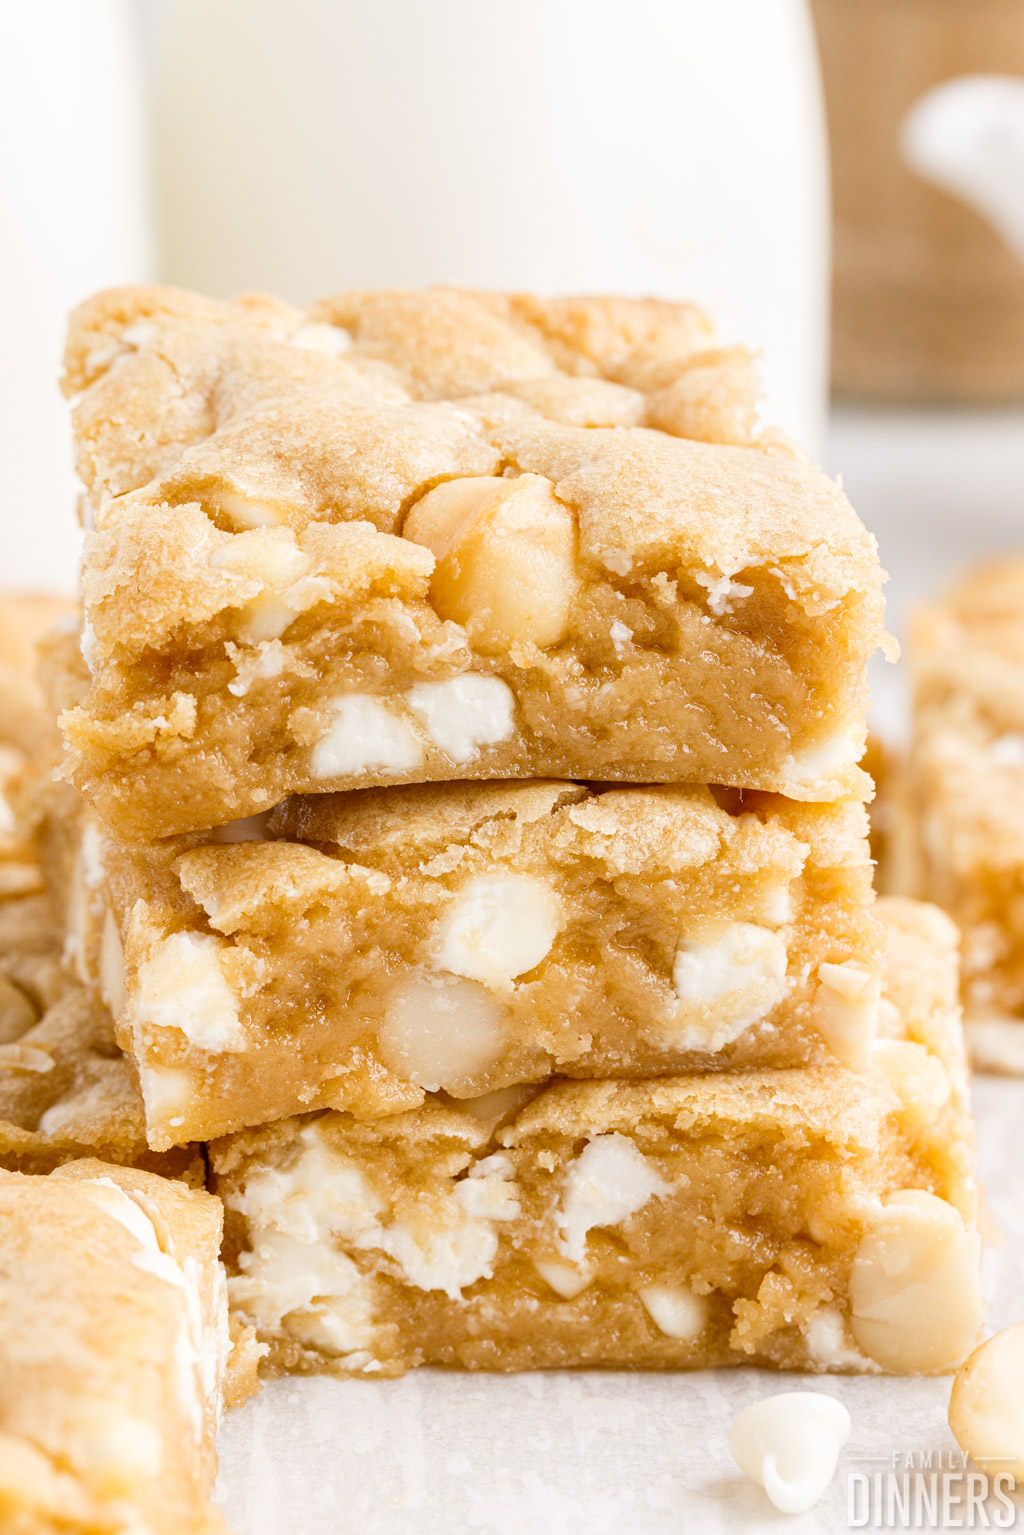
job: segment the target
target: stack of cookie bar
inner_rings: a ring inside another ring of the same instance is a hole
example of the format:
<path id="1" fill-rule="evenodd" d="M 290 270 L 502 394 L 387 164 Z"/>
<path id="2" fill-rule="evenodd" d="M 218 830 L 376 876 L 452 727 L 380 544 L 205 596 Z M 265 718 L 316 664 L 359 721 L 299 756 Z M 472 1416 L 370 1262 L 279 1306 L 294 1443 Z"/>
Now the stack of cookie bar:
<path id="1" fill-rule="evenodd" d="M 873 543 L 836 486 L 780 435 L 755 433 L 756 381 L 745 353 L 713 348 L 705 320 L 689 306 L 619 300 L 549 300 L 456 291 L 345 294 L 302 311 L 260 296 L 224 305 L 165 288 L 102 294 L 74 316 L 66 366 L 87 515 L 81 636 L 54 639 L 47 664 L 68 754 L 49 814 L 47 861 L 67 912 L 68 952 L 137 1068 L 152 1153 L 207 1141 L 212 1186 L 224 1201 L 230 1300 L 282 1368 L 382 1373 L 425 1362 L 498 1369 L 583 1364 L 679 1366 L 751 1361 L 809 1369 L 943 1371 L 967 1352 L 980 1326 L 973 1180 L 952 926 L 936 912 L 904 901 L 873 906 L 862 774 L 867 659 L 882 637 L 881 577 Z"/>

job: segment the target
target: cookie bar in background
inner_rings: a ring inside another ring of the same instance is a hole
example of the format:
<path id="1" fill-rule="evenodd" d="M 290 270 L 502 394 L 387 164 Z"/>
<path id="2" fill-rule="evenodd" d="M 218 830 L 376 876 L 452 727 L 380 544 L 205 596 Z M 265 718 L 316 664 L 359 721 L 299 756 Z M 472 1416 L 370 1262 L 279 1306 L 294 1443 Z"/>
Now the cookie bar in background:
<path id="1" fill-rule="evenodd" d="M 69 879 L 70 944 L 117 1017 L 119 1041 L 139 1065 L 150 1146 L 162 1148 L 323 1106 L 375 1117 L 416 1107 L 430 1090 L 467 1098 L 550 1077 L 658 1076 L 696 1070 L 868 1061 L 876 1026 L 885 934 L 874 916 L 864 807 L 858 803 L 802 805 L 772 795 L 684 786 L 589 788 L 572 782 L 440 783 L 290 799 L 264 819 L 142 850 L 126 847 L 86 816 Z"/>
<path id="2" fill-rule="evenodd" d="M 216 1470 L 215 1441 L 230 1348 L 223 1274 L 218 1258 L 223 1214 L 216 1198 L 153 1175 L 91 1160 L 68 1165 L 45 1178 L 0 1172 L 0 1239 L 5 1259 L 0 1277 L 0 1524 L 10 1530 L 148 1531 L 158 1535 L 212 1535 L 226 1528 L 211 1498 Z"/>
<path id="3" fill-rule="evenodd" d="M 0 1047 L 0 1168 L 28 1173 L 44 1173 L 73 1159 L 92 1156 L 128 1166 L 139 1166 L 201 1187 L 205 1181 L 205 1166 L 200 1146 L 193 1144 L 158 1153 L 148 1148 L 143 1104 L 134 1063 L 117 1046 L 111 1016 L 96 994 L 71 984 L 66 994 L 11 1042 Z"/>
<path id="4" fill-rule="evenodd" d="M 0 898 L 32 894 L 42 889 L 42 876 L 29 839 L 20 827 L 16 801 L 18 782 L 29 760 L 37 757 L 46 742 L 57 739 L 56 727 L 35 677 L 34 645 L 47 630 L 62 622 L 74 623 L 73 604 L 44 596 L 0 596 Z"/>
<path id="5" fill-rule="evenodd" d="M 230 1296 L 239 1318 L 256 1327 L 277 1368 L 374 1374 L 430 1363 L 482 1369 L 588 1366 L 694 1367 L 756 1363 L 803 1370 L 926 1373 L 948 1371 L 974 1346 L 981 1322 L 971 1131 L 958 1003 L 956 932 L 939 910 L 905 901 L 879 902 L 890 940 L 882 1028 L 870 1069 L 857 1073 L 841 1066 L 681 1076 L 653 1081 L 569 1082 L 493 1094 L 471 1103 L 433 1100 L 413 1111 L 371 1124 L 339 1112 L 304 1116 L 226 1138 L 210 1147 L 215 1188 L 225 1202 Z"/>
<path id="6" fill-rule="evenodd" d="M 1024 556 L 1007 556 L 970 573 L 941 599 L 917 610 L 909 648 L 913 683 L 912 739 L 906 763 L 898 775 L 894 875 L 901 889 L 940 902 L 959 925 L 963 936 L 963 996 L 968 1044 L 976 1066 L 1024 1073 Z"/>
<path id="7" fill-rule="evenodd" d="M 818 802 L 861 793 L 867 659 L 882 639 L 881 578 L 875 545 L 836 485 L 778 436 L 755 437 L 750 364 L 741 354 L 709 352 L 708 325 L 692 306 L 616 299 L 544 299 L 453 291 L 342 294 L 302 311 L 260 296 L 222 304 L 167 288 L 102 293 L 74 314 L 66 358 L 66 390 L 73 395 L 77 461 L 93 525 L 83 553 L 84 651 L 92 677 L 85 699 L 63 717 L 72 779 L 104 820 L 124 838 L 150 840 L 262 812 L 291 794 L 426 781 L 531 777 L 730 784 Z"/>

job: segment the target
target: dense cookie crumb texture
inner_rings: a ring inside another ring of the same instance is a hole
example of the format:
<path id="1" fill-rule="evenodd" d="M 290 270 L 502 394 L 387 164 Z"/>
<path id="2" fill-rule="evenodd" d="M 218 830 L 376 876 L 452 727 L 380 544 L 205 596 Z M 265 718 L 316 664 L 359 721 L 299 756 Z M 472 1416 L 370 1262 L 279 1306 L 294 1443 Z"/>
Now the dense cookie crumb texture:
<path id="1" fill-rule="evenodd" d="M 880 576 L 874 544 L 835 485 L 779 436 L 755 431 L 756 378 L 744 353 L 712 347 L 705 320 L 692 307 L 619 299 L 544 300 L 452 290 L 341 295 L 303 312 L 258 296 L 220 305 L 169 289 L 130 289 L 98 296 L 74 316 L 65 385 L 75 396 L 76 455 L 88 506 L 82 647 L 92 677 L 82 702 L 64 715 L 71 773 L 83 793 L 120 832 L 141 839 L 199 828 L 266 809 L 291 793 L 443 779 L 544 776 L 736 784 L 818 801 L 860 791 L 866 659 L 881 638 Z"/>
<path id="2" fill-rule="evenodd" d="M 974 1347 L 981 1319 L 975 1201 L 965 1067 L 957 1004 L 955 932 L 939 911 L 911 902 L 880 902 L 890 942 L 883 1025 L 866 1072 L 834 1067 L 679 1076 L 656 1081 L 565 1082 L 507 1090 L 462 1104 L 436 1097 L 413 1111 L 371 1125 L 343 1113 L 306 1115 L 228 1137 L 210 1148 L 216 1188 L 225 1201 L 231 1304 L 269 1346 L 276 1367 L 379 1375 L 426 1363 L 485 1369 L 604 1365 L 688 1368 L 753 1363 L 808 1370 L 942 1373 Z"/>

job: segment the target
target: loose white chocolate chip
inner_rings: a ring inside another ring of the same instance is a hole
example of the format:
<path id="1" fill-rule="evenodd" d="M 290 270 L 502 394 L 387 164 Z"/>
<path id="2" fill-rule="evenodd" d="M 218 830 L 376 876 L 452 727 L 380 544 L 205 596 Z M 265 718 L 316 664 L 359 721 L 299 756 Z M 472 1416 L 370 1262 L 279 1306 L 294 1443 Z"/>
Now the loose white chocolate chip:
<path id="1" fill-rule="evenodd" d="M 736 1416 L 729 1431 L 729 1448 L 742 1473 L 763 1487 L 774 1507 L 787 1514 L 806 1512 L 817 1503 L 834 1477 L 839 1454 L 850 1433 L 850 1417 L 845 1407 L 834 1398 L 817 1392 L 792 1392 L 778 1394 L 751 1404 Z"/>
<path id="2" fill-rule="evenodd" d="M 983 1310 L 980 1286 L 980 1239 L 975 1231 L 966 1229 L 958 1211 L 943 1199 L 919 1189 L 896 1192 L 876 1215 L 859 1245 L 850 1274 L 851 1331 L 859 1347 L 882 1368 L 898 1374 L 936 1374 L 955 1367 L 974 1345 L 981 1325 Z"/>
<path id="3" fill-rule="evenodd" d="M 372 695 L 351 694 L 336 698 L 331 707 L 334 722 L 312 749 L 310 767 L 312 776 L 319 779 L 358 776 L 372 769 L 395 773 L 405 773 L 419 766 L 422 760 L 422 748 L 410 724 L 390 712 Z"/>
<path id="4" fill-rule="evenodd" d="M 479 748 L 506 740 L 514 730 L 515 697 L 508 685 L 500 678 L 475 674 L 465 674 L 441 682 L 416 684 L 409 692 L 407 701 L 410 711 L 423 725 L 432 742 L 454 762 L 464 763 L 479 755 Z"/>
<path id="5" fill-rule="evenodd" d="M 588 1287 L 592 1279 L 588 1273 L 568 1264 L 555 1260 L 537 1260 L 534 1264 L 536 1271 L 549 1287 L 564 1299 L 572 1299 Z"/>
<path id="6" fill-rule="evenodd" d="M 518 976 L 535 968 L 548 954 L 563 923 L 560 904 L 551 890 L 540 881 L 524 875 L 486 875 L 469 880 L 460 890 L 438 930 L 434 954 L 437 966 L 442 969 L 505 991 Z"/>
<path id="7" fill-rule="evenodd" d="M 644 1287 L 638 1293 L 640 1300 L 654 1323 L 665 1336 L 682 1341 L 694 1341 L 704 1328 L 707 1316 L 707 1301 L 684 1285 L 653 1284 Z"/>
<path id="8" fill-rule="evenodd" d="M 446 482 L 426 494 L 408 513 L 402 536 L 431 549 L 437 561 L 430 585 L 431 600 L 440 617 L 462 624 L 480 650 L 501 650 L 514 643 L 532 643 L 542 648 L 557 645 L 567 634 L 571 606 L 578 587 L 576 568 L 576 526 L 572 511 L 556 498 L 550 482 L 532 473 L 512 478 L 474 477 Z"/>
<path id="9" fill-rule="evenodd" d="M 822 963 L 817 970 L 818 985 L 812 1004 L 811 1019 L 835 1058 L 849 1066 L 860 1066 L 868 1063 L 877 1028 L 880 996 L 880 977 L 855 961 L 847 960 L 840 963 Z"/>
<path id="10" fill-rule="evenodd" d="M 567 1169 L 565 1187 L 557 1222 L 560 1231 L 559 1248 L 572 1264 L 581 1265 L 585 1262 L 587 1236 L 592 1229 L 616 1225 L 638 1211 L 654 1197 L 663 1198 L 671 1192 L 669 1185 L 629 1138 L 619 1133 L 606 1133 L 594 1137 Z"/>
<path id="11" fill-rule="evenodd" d="M 390 993 L 378 1032 L 378 1047 L 385 1066 L 428 1091 L 458 1091 L 499 1058 L 506 1047 L 506 1010 L 480 984 L 455 976 L 423 974 L 404 981 Z"/>
<path id="12" fill-rule="evenodd" d="M 673 979 L 679 1003 L 665 1027 L 674 1044 L 682 1048 L 717 1051 L 765 1015 L 784 997 L 786 985 L 787 953 L 783 939 L 774 931 L 756 924 L 733 922 L 717 935 L 708 935 L 707 940 L 681 939 L 674 961 Z"/>
<path id="13" fill-rule="evenodd" d="M 991 1474 L 1008 1473 L 1019 1483 L 1024 1480 L 1024 1323 L 1018 1323 L 998 1333 L 979 1346 L 958 1369 L 954 1382 L 949 1405 L 949 1423 L 956 1440 L 977 1466 Z"/>

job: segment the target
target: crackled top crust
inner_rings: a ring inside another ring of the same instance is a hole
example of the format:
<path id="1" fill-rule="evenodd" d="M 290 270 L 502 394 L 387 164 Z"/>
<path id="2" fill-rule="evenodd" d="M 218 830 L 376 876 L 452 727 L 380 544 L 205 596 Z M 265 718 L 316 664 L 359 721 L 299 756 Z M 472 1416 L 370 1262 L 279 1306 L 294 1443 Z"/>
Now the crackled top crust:
<path id="1" fill-rule="evenodd" d="M 84 588 L 99 648 L 152 645 L 160 625 L 205 617 L 203 586 L 167 608 L 173 575 L 164 546 L 170 539 L 181 563 L 201 525 L 190 513 L 214 487 L 277 505 L 296 534 L 313 523 L 369 522 L 383 535 L 399 534 L 405 506 L 435 483 L 455 477 L 500 473 L 504 466 L 547 476 L 580 514 L 580 562 L 603 568 L 626 555 L 636 568 L 685 561 L 724 575 L 755 563 L 780 564 L 797 600 L 819 610 L 878 581 L 874 544 L 837 486 L 791 445 L 753 432 L 756 383 L 746 354 L 708 350 L 709 324 L 693 306 L 619 299 L 539 299 L 453 290 L 340 294 L 303 311 L 257 295 L 223 305 L 172 289 L 142 288 L 101 293 L 72 316 L 64 387 L 77 398 L 78 465 L 99 531 L 117 514 L 131 545 L 129 567 L 101 536 L 87 559 Z M 133 584 L 131 610 L 114 600 L 123 583 L 151 565 L 168 571 L 159 585 Z M 668 406 L 687 386 L 701 397 L 700 418 Z M 324 328 L 334 327 L 345 349 L 336 356 L 322 350 Z M 223 511 L 212 522 L 232 528 Z"/>
<path id="2" fill-rule="evenodd" d="M 104 819 L 135 840 L 200 829 L 268 808 L 291 793 L 463 778 L 599 777 L 632 782 L 721 782 L 823 801 L 868 790 L 856 764 L 862 746 L 868 656 L 881 639 L 881 578 L 874 543 L 835 484 L 778 433 L 755 433 L 756 380 L 746 353 L 710 349 L 707 322 L 690 306 L 618 299 L 551 299 L 445 290 L 340 295 L 302 311 L 258 295 L 222 305 L 166 288 L 100 294 L 72 317 L 66 376 L 91 529 L 83 558 L 85 697 L 64 715 L 68 775 Z"/>

